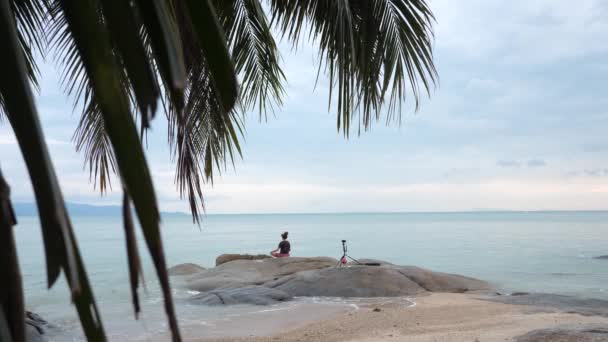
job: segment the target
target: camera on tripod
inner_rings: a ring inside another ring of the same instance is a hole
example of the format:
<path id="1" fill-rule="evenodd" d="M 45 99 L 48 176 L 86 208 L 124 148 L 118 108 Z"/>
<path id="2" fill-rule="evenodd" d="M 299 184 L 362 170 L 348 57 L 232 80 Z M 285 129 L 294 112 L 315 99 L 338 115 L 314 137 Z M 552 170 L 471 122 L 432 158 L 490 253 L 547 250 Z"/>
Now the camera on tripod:
<path id="1" fill-rule="evenodd" d="M 350 259 L 356 263 L 360 265 L 362 264 L 357 260 L 351 257 L 347 254 L 347 249 L 346 240 L 342 239 L 344 240 L 341 240 L 342 243 L 343 253 L 342 257 L 339 260 L 337 265 L 335 266 L 339 267 L 348 263 L 348 259 Z"/>
<path id="2" fill-rule="evenodd" d="M 343 254 L 341 258 L 340 258 L 336 267 L 340 267 L 344 265 L 348 264 L 348 259 L 352 260 L 354 262 L 358 265 L 369 266 L 380 266 L 380 263 L 376 262 L 368 262 L 362 263 L 359 261 L 351 257 L 347 254 L 347 250 L 346 239 L 345 241 L 344 239 L 340 241 L 342 242 Z"/>

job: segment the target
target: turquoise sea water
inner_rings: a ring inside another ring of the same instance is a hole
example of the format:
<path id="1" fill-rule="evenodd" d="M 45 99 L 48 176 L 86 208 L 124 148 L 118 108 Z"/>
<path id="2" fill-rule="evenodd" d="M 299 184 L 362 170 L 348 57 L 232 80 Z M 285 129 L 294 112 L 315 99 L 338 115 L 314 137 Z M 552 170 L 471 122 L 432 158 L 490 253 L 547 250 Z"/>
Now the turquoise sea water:
<path id="1" fill-rule="evenodd" d="M 341 239 L 347 239 L 350 255 L 356 258 L 376 258 L 399 264 L 420 266 L 439 271 L 463 274 L 490 281 L 501 291 L 524 291 L 545 292 L 608 299 L 608 261 L 593 259 L 593 256 L 608 254 L 608 212 L 472 212 L 466 213 L 346 214 L 209 215 L 200 228 L 191 224 L 190 217 L 170 217 L 163 220 L 163 237 L 169 266 L 185 262 L 193 262 L 208 267 L 212 267 L 216 256 L 223 253 L 266 253 L 275 248 L 283 231 L 289 230 L 293 256 L 341 256 Z M 143 257 L 147 290 L 142 292 L 144 314 L 139 322 L 134 322 L 130 300 L 123 231 L 120 217 L 74 217 L 73 223 L 106 328 L 112 340 L 143 340 L 166 329 L 156 278 L 144 245 L 140 240 L 140 253 Z M 36 218 L 23 217 L 15 227 L 28 307 L 60 327 L 53 338 L 58 341 L 80 340 L 78 324 L 62 279 L 50 292 L 46 290 L 45 266 L 39 225 Z M 208 325 L 213 330 L 213 321 L 250 313 L 260 309 L 251 307 L 213 308 L 189 305 L 183 299 L 191 294 L 176 285 L 174 292 L 182 325 Z"/>

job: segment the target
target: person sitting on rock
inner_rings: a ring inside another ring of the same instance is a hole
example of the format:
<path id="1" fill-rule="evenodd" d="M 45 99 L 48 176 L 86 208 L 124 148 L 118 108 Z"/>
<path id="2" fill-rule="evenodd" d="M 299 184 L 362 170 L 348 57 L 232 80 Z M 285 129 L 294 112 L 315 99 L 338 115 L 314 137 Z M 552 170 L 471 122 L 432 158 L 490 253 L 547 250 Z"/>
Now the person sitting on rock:
<path id="1" fill-rule="evenodd" d="M 290 244 L 288 240 L 287 241 L 288 233 L 289 232 L 285 232 L 281 234 L 282 240 L 279 244 L 277 249 L 274 249 L 276 250 L 270 252 L 270 255 L 277 258 L 284 257 L 289 257 L 290 255 Z"/>

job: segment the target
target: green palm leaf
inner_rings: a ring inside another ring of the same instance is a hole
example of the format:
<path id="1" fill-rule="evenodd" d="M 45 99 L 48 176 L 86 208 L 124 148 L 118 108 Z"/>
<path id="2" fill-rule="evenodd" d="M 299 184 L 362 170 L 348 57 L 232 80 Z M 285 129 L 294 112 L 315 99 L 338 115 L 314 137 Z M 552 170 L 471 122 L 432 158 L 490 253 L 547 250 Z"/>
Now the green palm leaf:
<path id="1" fill-rule="evenodd" d="M 41 221 L 46 255 L 49 287 L 55 282 L 61 270 L 65 272 L 72 295 L 73 301 L 79 313 L 84 330 L 89 340 L 96 341 L 106 340 L 98 312 L 72 231 L 71 225 L 46 146 L 27 79 L 27 70 L 22 52 L 19 47 L 18 36 L 9 8 L 7 0 L 0 0 L 0 39 L 10 46 L 7 52 L 0 56 L 0 65 L 3 76 L 0 80 L 0 91 L 4 99 L 4 110 L 13 129 L 26 163 L 33 185 Z"/>
<path id="2" fill-rule="evenodd" d="M 369 129 L 373 118 L 378 119 L 388 103 L 386 110 L 388 122 L 401 117 L 401 104 L 406 98 L 408 88 L 412 90 L 417 110 L 421 87 L 429 93 L 431 88 L 438 80 L 432 57 L 432 44 L 433 38 L 432 25 L 434 18 L 425 0 L 372 0 L 368 1 L 342 0 L 337 1 L 323 0 L 300 1 L 296 0 L 270 0 L 274 24 L 295 46 L 300 41 L 303 27 L 309 27 L 309 35 L 318 44 L 320 60 L 319 71 L 325 70 L 330 77 L 330 105 L 333 98 L 331 89 L 337 85 L 338 129 L 342 128 L 344 134 L 348 136 L 352 119 L 358 119 L 359 128 Z M 385 94 L 390 88 L 390 95 Z"/>

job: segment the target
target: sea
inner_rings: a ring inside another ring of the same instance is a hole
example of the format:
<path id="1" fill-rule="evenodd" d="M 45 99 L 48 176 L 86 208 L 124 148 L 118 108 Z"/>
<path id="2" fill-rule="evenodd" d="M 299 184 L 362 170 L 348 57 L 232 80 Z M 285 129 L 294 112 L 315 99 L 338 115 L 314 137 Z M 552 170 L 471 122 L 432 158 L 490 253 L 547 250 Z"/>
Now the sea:
<path id="1" fill-rule="evenodd" d="M 517 291 L 554 293 L 589 298 L 608 299 L 608 261 L 593 258 L 608 253 L 608 212 L 495 212 L 481 211 L 454 213 L 370 213 L 206 215 L 201 226 L 193 224 L 190 216 L 163 216 L 162 233 L 169 266 L 189 262 L 213 268 L 217 256 L 224 253 L 267 253 L 277 247 L 282 231 L 288 231 L 293 256 L 328 256 L 339 258 L 342 254 L 341 240 L 346 240 L 350 257 L 379 259 L 402 265 L 414 265 L 437 271 L 461 274 L 489 281 L 500 292 L 505 294 Z M 168 331 L 156 276 L 141 236 L 139 246 L 144 268 L 145 289 L 140 289 L 143 311 L 139 320 L 135 320 L 131 303 L 122 220 L 112 216 L 75 216 L 72 221 L 108 338 L 113 341 L 148 341 Z M 23 276 L 27 309 L 39 314 L 51 323 L 50 336 L 52 341 L 80 341 L 84 340 L 74 308 L 71 304 L 64 277 L 51 289 L 47 289 L 44 255 L 39 220 L 35 217 L 18 217 L 19 223 L 15 228 L 19 259 Z M 354 305 L 339 299 L 301 299 L 272 308 L 241 305 L 232 307 L 209 307 L 192 304 L 186 299 L 196 293 L 181 287 L 179 279 L 171 279 L 181 327 L 198 327 L 208 337 L 219 337 L 227 334 L 229 323 L 273 310 L 289 309 L 292 305 L 309 305 L 312 301 L 330 305 Z"/>

